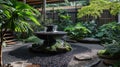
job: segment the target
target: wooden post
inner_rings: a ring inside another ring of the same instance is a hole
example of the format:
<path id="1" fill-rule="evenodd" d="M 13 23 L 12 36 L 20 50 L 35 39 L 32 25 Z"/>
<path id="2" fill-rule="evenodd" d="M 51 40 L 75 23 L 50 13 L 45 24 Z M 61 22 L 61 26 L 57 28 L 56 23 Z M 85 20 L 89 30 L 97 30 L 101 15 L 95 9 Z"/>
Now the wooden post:
<path id="1" fill-rule="evenodd" d="M 54 19 L 55 12 L 54 11 L 54 6 L 53 8 L 52 17 L 53 15 L 52 19 L 53 17 L 53 24 L 55 20 Z"/>
<path id="2" fill-rule="evenodd" d="M 26 0 L 23 0 L 24 3 L 26 3 Z"/>
<path id="3" fill-rule="evenodd" d="M 118 23 L 120 23 L 120 13 L 119 11 L 118 18 Z"/>
<path id="4" fill-rule="evenodd" d="M 2 48 L 3 38 L 2 27 L 3 29 L 3 25 L 2 23 L 1 29 L 1 33 L 0 36 L 1 34 L 0 40 L 1 38 L 0 45 L 0 67 L 2 67 L 3 63 L 2 62 Z"/>
<path id="5" fill-rule="evenodd" d="M 1 41 L 0 48 L 0 67 L 2 67 L 3 63 L 2 62 L 2 43 Z"/>
<path id="6" fill-rule="evenodd" d="M 46 0 L 43 0 L 43 18 L 45 24 L 46 18 Z"/>
<path id="7" fill-rule="evenodd" d="M 75 22 L 76 24 L 78 20 L 77 19 L 77 12 L 78 14 L 77 7 L 77 3 L 75 3 Z"/>

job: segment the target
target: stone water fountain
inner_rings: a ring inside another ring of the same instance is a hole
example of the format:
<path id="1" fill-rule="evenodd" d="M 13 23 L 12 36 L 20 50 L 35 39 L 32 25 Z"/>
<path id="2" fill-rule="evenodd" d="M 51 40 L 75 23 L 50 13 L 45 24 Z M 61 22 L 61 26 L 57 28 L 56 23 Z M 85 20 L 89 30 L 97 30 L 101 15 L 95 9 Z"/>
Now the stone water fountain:
<path id="1" fill-rule="evenodd" d="M 67 34 L 67 32 L 59 31 L 57 31 L 57 26 L 56 25 L 54 26 L 46 26 L 44 31 L 37 32 L 33 33 L 39 38 L 43 40 L 44 40 L 42 44 L 33 44 L 31 48 L 32 51 L 37 52 L 52 53 L 61 53 L 70 51 L 72 49 L 69 43 L 68 43 L 61 39 L 63 36 Z"/>

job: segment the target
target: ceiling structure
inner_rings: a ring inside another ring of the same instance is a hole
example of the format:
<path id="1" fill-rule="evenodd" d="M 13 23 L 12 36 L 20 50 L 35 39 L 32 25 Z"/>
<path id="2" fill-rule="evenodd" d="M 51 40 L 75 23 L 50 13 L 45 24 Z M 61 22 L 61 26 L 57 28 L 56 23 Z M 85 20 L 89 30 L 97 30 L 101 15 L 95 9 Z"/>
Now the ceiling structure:
<path id="1" fill-rule="evenodd" d="M 59 2 L 57 3 L 64 2 L 66 1 L 64 0 L 19 0 L 17 1 L 21 1 L 30 5 L 42 5 L 40 4 L 44 5 L 41 7 L 43 7 L 42 9 L 43 19 L 45 23 L 46 17 L 46 4 L 49 3 L 55 3 Z M 84 0 L 67 0 L 70 1 L 86 1 Z M 86 0 L 88 1 L 90 0 Z"/>
<path id="2" fill-rule="evenodd" d="M 21 1 L 27 1 L 25 2 L 31 5 L 36 5 L 44 3 L 43 2 L 43 0 L 18 0 Z M 46 0 L 47 3 L 58 3 L 56 2 L 60 3 L 58 2 L 64 2 L 66 0 Z M 67 0 L 70 1 L 80 1 L 78 0 Z"/>

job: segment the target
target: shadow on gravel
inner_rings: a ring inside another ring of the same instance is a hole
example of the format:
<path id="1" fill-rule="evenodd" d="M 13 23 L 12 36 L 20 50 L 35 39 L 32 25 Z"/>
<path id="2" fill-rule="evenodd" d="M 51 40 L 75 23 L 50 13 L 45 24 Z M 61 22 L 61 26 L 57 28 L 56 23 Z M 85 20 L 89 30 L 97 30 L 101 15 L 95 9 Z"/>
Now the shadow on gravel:
<path id="1" fill-rule="evenodd" d="M 75 53 L 76 54 L 87 52 L 90 52 L 91 50 L 87 48 L 82 46 L 74 45 L 72 43 L 72 46 L 73 50 L 69 52 L 65 53 L 57 54 L 53 55 L 40 53 L 31 53 L 28 49 L 29 46 L 27 45 L 17 48 L 16 49 L 12 51 L 6 52 L 3 53 L 3 62 L 4 64 L 9 63 L 15 61 L 27 61 L 31 63 L 40 64 L 41 66 L 42 67 L 67 67 L 68 64 L 73 57 Z"/>

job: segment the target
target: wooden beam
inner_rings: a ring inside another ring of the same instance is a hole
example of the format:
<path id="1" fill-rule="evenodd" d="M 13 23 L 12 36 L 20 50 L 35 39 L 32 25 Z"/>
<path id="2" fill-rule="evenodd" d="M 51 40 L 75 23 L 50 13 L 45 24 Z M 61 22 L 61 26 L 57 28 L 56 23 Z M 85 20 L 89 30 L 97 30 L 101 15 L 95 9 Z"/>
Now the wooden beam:
<path id="1" fill-rule="evenodd" d="M 26 0 L 26 3 L 32 5 L 38 5 L 43 4 L 42 1 L 43 0 Z M 46 0 L 47 3 L 55 3 L 64 2 L 64 0 Z M 67 0 L 70 1 L 85 1 L 83 0 Z M 25 1 L 23 0 L 17 0 L 20 1 Z M 85 0 L 88 1 L 90 0 Z"/>
<path id="2" fill-rule="evenodd" d="M 35 5 L 42 4 L 42 1 L 34 0 L 36 1 L 30 0 L 32 1 L 27 1 L 27 3 L 31 5 Z M 64 0 L 47 0 L 47 3 L 53 3 L 56 2 L 54 3 L 59 2 L 64 2 Z"/>

